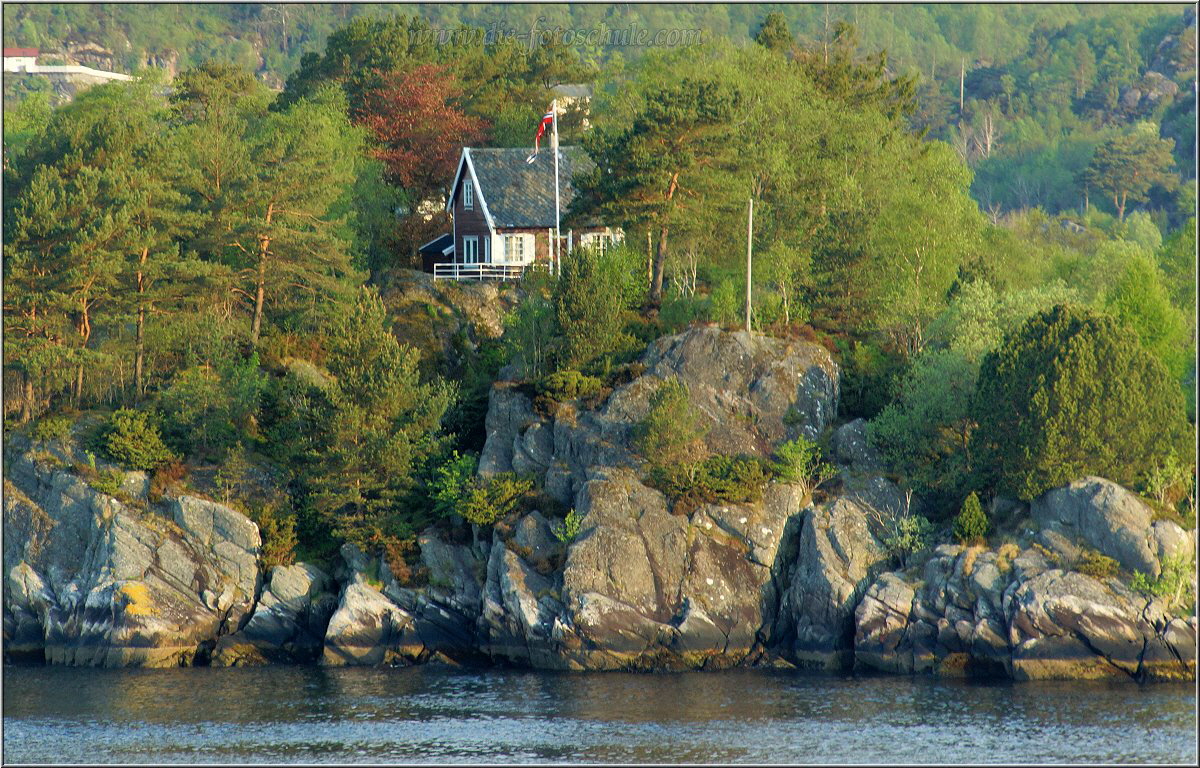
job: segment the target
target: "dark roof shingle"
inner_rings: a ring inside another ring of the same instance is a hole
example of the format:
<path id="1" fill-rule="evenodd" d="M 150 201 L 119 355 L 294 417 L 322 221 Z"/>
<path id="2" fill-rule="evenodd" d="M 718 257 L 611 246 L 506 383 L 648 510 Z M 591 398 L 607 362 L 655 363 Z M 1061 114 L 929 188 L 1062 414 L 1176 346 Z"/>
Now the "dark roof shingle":
<path id="1" fill-rule="evenodd" d="M 550 150 L 541 151 L 532 164 L 525 161 L 530 152 L 527 148 L 470 148 L 469 153 L 482 194 L 496 227 L 527 227 L 532 228 L 553 227 L 555 223 L 554 198 L 554 169 L 553 156 Z M 559 173 L 560 181 L 560 212 L 564 217 L 575 192 L 572 179 L 574 173 L 590 169 L 595 166 L 581 147 L 560 147 Z"/>

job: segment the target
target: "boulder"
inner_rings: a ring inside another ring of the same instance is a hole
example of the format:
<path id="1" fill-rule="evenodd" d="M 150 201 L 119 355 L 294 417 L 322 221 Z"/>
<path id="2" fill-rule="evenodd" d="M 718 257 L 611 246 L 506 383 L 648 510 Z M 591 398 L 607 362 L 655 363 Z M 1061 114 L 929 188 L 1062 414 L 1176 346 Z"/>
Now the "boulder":
<path id="1" fill-rule="evenodd" d="M 475 625 L 479 614 L 483 564 L 487 558 L 487 548 L 449 542 L 431 528 L 420 534 L 422 564 L 428 570 L 429 580 L 425 586 L 402 586 L 391 573 L 383 559 L 368 557 L 349 544 L 342 548 L 345 584 L 325 633 L 322 664 L 372 666 L 383 664 L 401 665 L 426 662 L 434 658 L 453 663 L 475 663 L 481 656 Z"/>
<path id="2" fill-rule="evenodd" d="M 357 580 L 343 588 L 338 606 L 327 625 L 321 662 L 328 666 L 373 666 L 400 663 L 419 657 L 424 649 L 415 634 L 412 615 L 401 608 L 368 583 Z"/>
<path id="3" fill-rule="evenodd" d="M 835 461 L 853 473 L 877 473 L 883 471 L 883 462 L 878 453 L 869 443 L 866 422 L 860 418 L 847 423 L 836 429 L 833 433 L 830 446 Z"/>
<path id="4" fill-rule="evenodd" d="M 484 648 L 495 659 L 543 668 L 584 669 L 696 668 L 744 663 L 757 648 L 764 627 L 769 627 L 777 600 L 773 576 L 788 520 L 797 514 L 802 501 L 800 489 L 789 485 L 772 485 L 758 504 L 703 505 L 689 516 L 672 515 L 662 494 L 642 484 L 628 469 L 596 470 L 579 494 L 576 507 L 582 515 L 582 530 L 567 549 L 563 567 L 547 573 L 537 565 L 545 559 L 540 553 L 554 545 L 547 540 L 544 519 L 535 512 L 518 521 L 508 541 L 496 533 L 488 563 L 479 628 Z"/>
<path id="5" fill-rule="evenodd" d="M 1178 536 L 1169 537 L 1166 526 L 1160 528 L 1161 545 L 1152 528 L 1153 511 L 1133 493 L 1110 481 L 1097 477 L 1087 477 L 1060 488 L 1051 489 L 1031 503 L 1031 512 L 1034 522 L 1044 530 L 1060 534 L 1071 541 L 1078 541 L 1117 561 L 1123 568 L 1157 577 L 1161 567 L 1158 551 L 1160 546 L 1177 546 Z M 1169 538 L 1175 539 L 1169 544 L 1164 542 Z"/>
<path id="6" fill-rule="evenodd" d="M 1147 634 L 1154 631 L 1139 618 L 1145 602 L 1118 593 L 1085 574 L 1056 570 L 1044 572 L 1017 587 L 1013 592 L 1009 628 L 1013 674 L 1016 679 L 1090 679 L 1129 678 L 1138 672 Z"/>
<path id="7" fill-rule="evenodd" d="M 710 426 L 709 443 L 715 453 L 767 456 L 779 441 L 802 434 L 814 440 L 830 425 L 836 412 L 837 367 L 821 345 L 723 331 L 704 326 L 652 342 L 639 361 L 644 373 L 616 388 L 599 410 L 583 410 L 570 403 L 561 404 L 552 418 L 537 414 L 528 396 L 510 382 L 498 382 L 491 391 L 486 422 L 487 438 L 479 463 L 480 475 L 511 471 L 535 472 L 555 499 L 569 505 L 597 467 L 638 469 L 642 462 L 630 447 L 631 428 L 647 414 L 649 396 L 667 379 L 677 378 L 688 386 L 690 401 Z"/>
<path id="8" fill-rule="evenodd" d="M 830 424 L 836 411 L 837 368 L 820 345 L 695 327 L 652 343 L 640 360 L 642 373 L 616 389 L 596 411 L 579 402 L 559 404 L 550 418 L 536 413 L 529 398 L 508 382 L 492 388 L 480 474 L 523 470 L 536 474 L 549 495 L 583 515 L 582 531 L 566 549 L 550 536 L 547 521 L 535 512 L 516 522 L 512 537 L 494 540 L 487 565 L 479 627 L 482 642 L 492 655 L 519 663 L 566 668 L 692 667 L 741 663 L 751 658 L 774 629 L 779 605 L 779 572 L 795 553 L 796 524 L 804 499 L 796 486 L 771 485 L 756 504 L 704 505 L 685 516 L 673 514 L 664 495 L 642 483 L 643 460 L 631 449 L 632 428 L 647 414 L 649 397 L 668 378 L 686 383 L 692 405 L 710 425 L 709 444 L 714 453 L 768 456 L 779 441 L 801 435 L 816 439 Z"/>
<path id="9" fill-rule="evenodd" d="M 236 633 L 220 638 L 213 654 L 213 665 L 234 666 L 272 662 L 279 663 L 305 663 L 315 661 L 321 656 L 327 625 L 337 605 L 337 597 L 330 578 L 315 566 L 299 563 L 293 565 L 273 567 L 254 611 L 245 627 Z"/>
<path id="10" fill-rule="evenodd" d="M 773 639 L 790 645 L 791 658 L 802 665 L 827 669 L 845 668 L 852 660 L 855 610 L 873 579 L 886 564 L 886 551 L 870 530 L 866 509 L 853 499 L 838 497 L 822 505 L 809 507 L 805 512 L 794 562 L 786 579 Z"/>

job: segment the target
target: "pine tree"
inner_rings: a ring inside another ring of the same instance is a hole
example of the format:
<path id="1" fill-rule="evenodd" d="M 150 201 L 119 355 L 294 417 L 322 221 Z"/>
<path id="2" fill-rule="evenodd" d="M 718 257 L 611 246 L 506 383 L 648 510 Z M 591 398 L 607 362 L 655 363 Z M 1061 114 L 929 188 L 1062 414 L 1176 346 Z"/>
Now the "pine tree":
<path id="1" fill-rule="evenodd" d="M 421 462 L 440 447 L 439 423 L 449 404 L 449 392 L 440 386 L 420 384 L 417 351 L 399 343 L 386 326 L 386 312 L 376 293 L 363 288 L 352 309 L 334 325 L 328 367 L 335 380 L 325 391 L 330 405 L 323 431 L 329 443 L 314 474 L 314 504 L 321 515 L 345 538 L 364 545 L 380 535 L 406 533 L 402 501 L 412 490 L 415 473 Z"/>
<path id="2" fill-rule="evenodd" d="M 643 224 L 657 230 L 657 249 L 654 257 L 649 299 L 656 303 L 661 301 L 664 267 L 668 252 L 669 235 L 682 198 L 688 195 L 696 174 L 714 166 L 718 158 L 729 149 L 732 130 L 731 121 L 740 102 L 738 91 L 720 81 L 685 78 L 680 83 L 649 92 L 641 108 L 627 127 L 616 130 L 595 130 L 584 136 L 584 147 L 597 165 L 592 172 L 575 177 L 579 195 L 572 214 L 596 213 L 609 220 Z"/>

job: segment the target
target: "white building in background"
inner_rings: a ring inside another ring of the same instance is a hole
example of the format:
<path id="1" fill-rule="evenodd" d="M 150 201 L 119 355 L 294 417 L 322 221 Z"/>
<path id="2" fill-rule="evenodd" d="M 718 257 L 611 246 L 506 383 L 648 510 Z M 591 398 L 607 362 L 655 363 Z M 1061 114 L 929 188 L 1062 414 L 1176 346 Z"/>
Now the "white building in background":
<path id="1" fill-rule="evenodd" d="M 29 71 L 36 67 L 36 61 L 39 51 L 35 48 L 3 48 L 3 72 L 18 72 Z"/>

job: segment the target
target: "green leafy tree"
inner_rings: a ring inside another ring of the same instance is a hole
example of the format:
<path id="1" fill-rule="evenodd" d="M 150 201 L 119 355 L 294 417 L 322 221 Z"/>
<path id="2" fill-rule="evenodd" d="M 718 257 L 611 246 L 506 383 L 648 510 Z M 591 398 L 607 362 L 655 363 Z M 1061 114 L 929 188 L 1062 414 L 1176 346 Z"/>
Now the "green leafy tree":
<path id="1" fill-rule="evenodd" d="M 1164 275 L 1173 303 L 1178 307 L 1189 307 L 1195 305 L 1196 265 L 1196 220 L 1194 216 L 1189 219 L 1174 233 L 1165 240 L 1158 252 L 1158 261 Z"/>
<path id="2" fill-rule="evenodd" d="M 1161 273 L 1150 257 L 1140 256 L 1127 261 L 1123 275 L 1107 293 L 1104 299 L 1104 308 L 1123 324 L 1134 331 L 1146 350 L 1156 356 L 1177 380 L 1183 379 L 1190 358 L 1194 358 L 1194 350 L 1183 313 L 1173 306 Z"/>
<path id="3" fill-rule="evenodd" d="M 510 315 L 505 325 L 504 342 L 511 358 L 517 365 L 522 376 L 529 380 L 538 379 L 548 368 L 558 339 L 554 326 L 554 305 L 544 296 L 539 293 L 534 293 L 527 296 Z"/>
<path id="4" fill-rule="evenodd" d="M 943 506 L 961 497 L 971 464 L 970 441 L 975 424 L 969 405 L 975 388 L 977 368 L 961 355 L 951 350 L 928 351 L 917 358 L 902 383 L 899 397 L 869 423 L 869 438 L 889 464 L 905 477 L 915 490 L 935 506 Z"/>
<path id="5" fill-rule="evenodd" d="M 552 298 L 555 324 L 562 337 L 561 364 L 570 367 L 578 367 L 612 352 L 621 344 L 623 319 L 629 300 L 625 286 L 631 282 L 629 264 L 623 249 L 608 249 L 602 253 L 596 249 L 580 247 L 562 255 L 559 280 L 554 284 Z"/>
<path id="6" fill-rule="evenodd" d="M 1141 472 L 1171 452 L 1181 455 L 1193 438 L 1184 413 L 1181 393 L 1159 361 L 1145 353 L 1131 332 L 1110 317 L 1070 305 L 1061 305 L 1030 319 L 982 362 L 973 404 L 977 425 L 970 446 L 974 461 L 988 485 L 1026 500 L 1087 474 L 1096 474 L 1130 486 Z"/>
<path id="7" fill-rule="evenodd" d="M 1172 171 L 1174 140 L 1159 138 L 1151 125 L 1111 139 L 1098 146 L 1089 164 L 1081 176 L 1081 181 L 1089 187 L 1102 191 L 1110 196 L 1119 220 L 1124 220 L 1127 203 L 1146 201 L 1151 188 L 1157 185 L 1169 188 L 1178 183 Z"/>
<path id="8" fill-rule="evenodd" d="M 836 468 L 822 459 L 820 448 L 816 443 L 803 437 L 781 443 L 775 450 L 776 459 L 773 465 L 774 473 L 783 481 L 801 485 L 807 493 L 811 493 L 823 482 L 836 474 Z"/>
<path id="9" fill-rule="evenodd" d="M 593 170 L 575 177 L 578 196 L 572 205 L 572 214 L 597 214 L 605 219 L 653 229 L 658 234 L 649 292 L 651 302 L 661 303 L 664 268 L 671 229 L 681 212 L 681 200 L 692 195 L 697 176 L 712 168 L 730 147 L 731 122 L 741 101 L 738 92 L 724 82 L 686 78 L 679 82 L 644 93 L 642 105 L 628 123 L 620 127 L 597 128 L 583 137 L 583 145 L 597 165 Z"/>
<path id="10" fill-rule="evenodd" d="M 690 403 L 687 385 L 679 379 L 672 378 L 663 382 L 650 397 L 648 414 L 634 427 L 634 444 L 654 467 L 683 467 L 690 479 L 694 480 L 697 469 L 707 455 L 703 440 L 708 431 L 701 416 Z"/>

